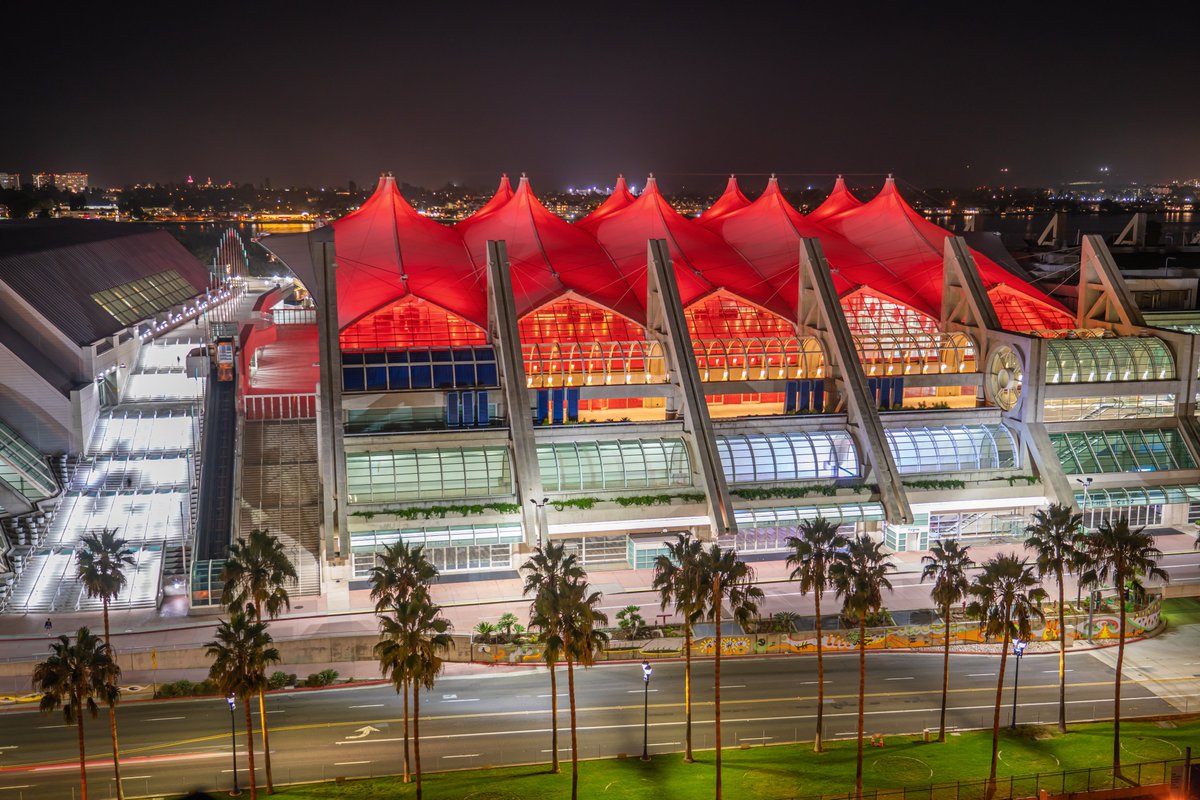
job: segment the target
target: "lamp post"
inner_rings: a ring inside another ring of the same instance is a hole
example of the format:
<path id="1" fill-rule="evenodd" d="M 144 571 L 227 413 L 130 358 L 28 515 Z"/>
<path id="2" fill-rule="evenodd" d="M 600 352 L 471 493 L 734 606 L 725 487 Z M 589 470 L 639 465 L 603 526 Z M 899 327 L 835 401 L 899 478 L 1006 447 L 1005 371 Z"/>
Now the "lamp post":
<path id="1" fill-rule="evenodd" d="M 549 503 L 549 498 L 543 497 L 540 502 L 536 499 L 531 498 L 530 501 L 535 507 L 536 511 L 535 513 L 538 539 L 538 546 L 543 548 L 546 536 L 548 535 L 545 511 L 545 506 Z"/>
<path id="2" fill-rule="evenodd" d="M 1087 534 L 1088 526 L 1086 521 L 1088 508 L 1088 491 L 1093 482 L 1092 476 L 1085 479 L 1078 478 L 1075 480 L 1083 486 L 1083 497 L 1082 514 L 1084 519 L 1084 523 L 1082 527 L 1082 533 Z M 1077 601 L 1076 605 L 1077 611 L 1081 604 L 1082 590 L 1082 585 L 1078 578 L 1082 573 L 1082 567 L 1077 570 Z"/>
<path id="3" fill-rule="evenodd" d="M 651 759 L 648 753 L 648 688 L 652 672 L 652 667 L 647 660 L 643 660 L 642 667 L 644 686 L 644 713 L 643 736 L 643 752 L 641 756 L 641 761 L 647 762 Z"/>
<path id="4" fill-rule="evenodd" d="M 1017 698 L 1019 687 L 1019 670 L 1021 661 L 1021 657 L 1028 643 L 1021 639 L 1016 639 L 1013 643 L 1013 652 L 1016 658 L 1016 666 L 1014 680 L 1014 687 L 1012 711 L 1012 717 L 1010 726 L 1010 730 L 1016 730 Z"/>
<path id="5" fill-rule="evenodd" d="M 238 782 L 236 750 L 236 727 L 235 718 L 236 700 L 235 696 L 231 694 L 226 699 L 229 707 L 231 718 L 231 747 L 233 783 L 233 787 L 230 792 L 230 796 L 240 796 L 242 792 L 239 787 Z"/>

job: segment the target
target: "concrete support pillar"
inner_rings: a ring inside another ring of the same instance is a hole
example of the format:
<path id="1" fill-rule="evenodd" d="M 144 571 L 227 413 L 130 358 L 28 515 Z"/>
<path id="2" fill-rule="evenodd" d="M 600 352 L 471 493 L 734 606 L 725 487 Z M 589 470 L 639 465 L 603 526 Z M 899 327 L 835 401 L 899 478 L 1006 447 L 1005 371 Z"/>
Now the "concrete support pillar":
<path id="1" fill-rule="evenodd" d="M 647 304 L 647 329 L 650 336 L 658 340 L 663 348 L 672 382 L 677 382 L 685 429 L 691 434 L 696 450 L 696 464 L 708 501 L 715 536 L 735 534 L 737 529 L 732 502 L 715 442 L 715 436 L 701 382 L 681 300 L 666 241 L 659 239 L 648 241 Z"/>
<path id="2" fill-rule="evenodd" d="M 894 524 L 913 524 L 913 515 L 883 430 L 876 405 L 868 395 L 867 384 L 839 298 L 833 286 L 831 273 L 819 241 L 814 238 L 801 239 L 798 307 L 799 337 L 816 336 L 825 350 L 826 382 L 837 382 L 844 403 L 850 429 L 870 464 L 879 487 L 880 498 L 887 520 Z"/>
<path id="3" fill-rule="evenodd" d="M 319 472 L 323 488 L 323 555 L 326 563 L 335 568 L 351 557 L 349 533 L 346 526 L 347 490 L 345 472 L 345 453 L 341 398 L 342 371 L 337 304 L 336 263 L 333 226 L 327 226 L 310 232 L 308 242 L 317 285 L 314 294 L 321 299 L 317 306 L 318 343 L 320 368 L 318 386 L 318 456 Z"/>
<path id="4" fill-rule="evenodd" d="M 1088 328 L 1103 328 L 1123 336 L 1133 335 L 1146 326 L 1141 312 L 1134 303 L 1122 276 L 1102 238 L 1096 234 L 1083 237 L 1081 255 L 1076 326 L 1081 329 Z"/>
<path id="5" fill-rule="evenodd" d="M 545 522 L 545 514 L 538 514 L 537 504 L 543 501 L 543 493 L 526 378 L 524 371 L 518 322 L 511 282 L 510 267 L 504 241 L 488 241 L 487 246 L 487 282 L 489 317 L 489 332 L 500 369 L 500 378 L 508 412 L 508 425 L 517 497 L 520 504 L 525 541 L 530 547 L 539 543 L 539 525 Z"/>

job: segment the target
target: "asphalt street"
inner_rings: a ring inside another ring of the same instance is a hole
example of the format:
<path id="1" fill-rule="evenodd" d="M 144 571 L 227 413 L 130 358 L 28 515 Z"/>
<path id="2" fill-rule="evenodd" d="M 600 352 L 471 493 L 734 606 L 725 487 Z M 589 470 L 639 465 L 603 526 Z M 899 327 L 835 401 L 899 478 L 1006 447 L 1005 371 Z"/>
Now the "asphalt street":
<path id="1" fill-rule="evenodd" d="M 271 694 L 267 700 L 275 779 L 279 783 L 386 774 L 400 771 L 401 738 L 400 699 L 387 685 Z M 492 673 L 444 678 L 422 701 L 422 762 L 428 771 L 544 761 L 550 757 L 549 678 L 544 668 L 521 673 Z M 173 793 L 190 789 L 223 790 L 231 786 L 230 714 L 223 698 L 128 703 L 119 710 L 126 796 Z M 646 696 L 639 664 L 611 664 L 577 672 L 580 756 L 588 758 L 641 754 L 643 699 L 649 699 L 649 748 L 652 755 L 683 749 L 682 662 L 657 662 Z M 810 656 L 725 659 L 722 671 L 723 737 L 727 746 L 767 744 L 812 739 L 815 716 L 816 659 Z M 78 791 L 77 743 L 74 728 L 63 725 L 62 718 L 23 708 L 0 713 L 0 800 L 73 798 Z M 877 653 L 868 655 L 867 732 L 872 733 L 918 732 L 938 723 L 942 656 L 930 653 Z M 993 656 L 953 655 L 949 725 L 964 728 L 990 727 L 999 659 Z M 1083 651 L 1068 657 L 1068 714 L 1073 721 L 1110 717 L 1113 670 L 1101 659 Z M 840 653 L 826 658 L 826 738 L 837 739 L 856 735 L 857 655 Z M 1057 655 L 1029 655 L 1021 660 L 1018 721 L 1029 723 L 1054 721 L 1057 711 Z M 87 722 L 89 774 L 94 798 L 115 797 L 106 718 Z M 712 747 L 712 662 L 695 662 L 695 747 Z M 1129 680 L 1123 691 L 1123 715 L 1138 716 L 1172 713 L 1175 709 L 1145 686 Z M 562 757 L 569 758 L 566 674 L 559 679 Z M 246 782 L 244 718 L 239 708 L 238 767 Z M 1001 723 L 1009 722 L 1014 663 L 1010 658 Z"/>

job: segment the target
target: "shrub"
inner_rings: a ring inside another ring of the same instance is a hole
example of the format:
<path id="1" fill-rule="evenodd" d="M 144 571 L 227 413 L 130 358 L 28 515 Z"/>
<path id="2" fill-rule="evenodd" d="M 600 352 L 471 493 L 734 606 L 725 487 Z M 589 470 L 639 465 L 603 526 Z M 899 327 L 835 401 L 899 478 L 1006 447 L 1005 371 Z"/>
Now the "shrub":
<path id="1" fill-rule="evenodd" d="M 330 669 L 326 669 L 316 673 L 310 674 L 305 681 L 305 686 L 310 687 L 320 687 L 329 686 L 338 680 L 338 671 Z"/>
<path id="2" fill-rule="evenodd" d="M 267 685 L 268 689 L 279 689 L 289 685 L 295 677 L 281 671 L 274 671 L 268 678 Z"/>

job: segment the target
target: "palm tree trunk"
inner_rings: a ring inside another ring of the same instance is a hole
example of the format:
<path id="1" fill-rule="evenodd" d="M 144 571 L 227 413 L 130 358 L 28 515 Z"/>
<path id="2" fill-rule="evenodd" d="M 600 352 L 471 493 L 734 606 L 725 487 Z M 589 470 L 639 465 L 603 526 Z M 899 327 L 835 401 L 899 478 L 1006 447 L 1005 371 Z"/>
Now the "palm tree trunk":
<path id="1" fill-rule="evenodd" d="M 246 724 L 246 735 L 248 751 L 248 770 L 251 800 L 256 800 L 257 794 L 257 788 L 254 755 L 254 745 L 252 723 L 252 717 L 250 703 L 250 699 L 248 696 L 243 698 L 243 704 L 245 712 Z"/>
<path id="2" fill-rule="evenodd" d="M 120 771 L 119 749 L 115 705 L 109 704 L 109 711 L 110 725 L 116 792 L 117 800 L 123 800 L 123 788 Z M 109 618 L 109 598 L 105 595 L 102 599 L 103 609 L 104 635 L 105 644 L 110 656 L 115 662 L 115 657 L 111 644 Z"/>
<path id="3" fill-rule="evenodd" d="M 996 779 L 998 762 L 1000 719 L 1004 685 L 1007 656 L 1010 642 L 1010 632 L 1006 623 L 1002 646 L 1001 658 L 994 710 L 992 747 L 991 752 L 990 772 L 985 796 L 990 800 L 996 794 Z M 1004 619 L 1008 619 L 1007 608 Z"/>
<path id="4" fill-rule="evenodd" d="M 80 762 L 81 800 L 87 800 L 87 784 L 86 765 L 85 746 L 83 722 L 82 703 L 78 703 L 76 709 L 76 723 L 77 727 Z"/>
<path id="5" fill-rule="evenodd" d="M 1115 575 L 1118 593 L 1117 598 L 1120 607 L 1119 616 L 1118 651 L 1115 674 L 1113 739 L 1113 769 L 1114 775 L 1120 775 L 1120 740 L 1121 688 L 1123 664 L 1126 630 L 1126 616 L 1124 584 L 1124 575 L 1119 572 Z"/>
<path id="6" fill-rule="evenodd" d="M 572 800 L 578 800 L 578 755 L 577 740 L 575 687 L 573 673 L 573 662 L 568 652 L 566 659 L 568 674 L 569 700 L 571 736 L 572 778 L 572 785 L 571 796 Z"/>
<path id="7" fill-rule="evenodd" d="M 556 667 L 554 660 L 548 660 L 548 665 L 550 673 L 551 691 L 552 719 L 552 766 L 551 773 L 556 774 L 560 773 L 557 717 L 558 713 Z"/>
<path id="8" fill-rule="evenodd" d="M 944 607 L 945 614 L 944 619 L 944 662 L 942 694 L 938 742 L 945 742 L 949 676 L 949 668 L 951 637 L 951 605 L 948 601 Z"/>
<path id="9" fill-rule="evenodd" d="M 419 743 L 420 736 L 419 729 L 419 721 L 420 717 L 419 704 L 419 684 L 414 683 L 413 688 L 413 717 L 414 735 L 413 739 L 416 791 L 416 800 L 421 800 L 422 796 L 422 776 Z"/>
<path id="10" fill-rule="evenodd" d="M 866 669 L 865 648 L 866 615 L 864 611 L 860 618 L 859 627 L 859 670 L 860 674 L 857 725 L 856 776 L 856 798 L 862 798 L 863 790 L 863 748 Z"/>
<path id="11" fill-rule="evenodd" d="M 265 691 L 261 688 L 258 693 L 258 701 L 263 745 L 264 763 L 268 794 L 274 794 L 273 779 L 269 744 L 268 727 L 265 706 Z M 261 601 L 255 600 L 255 612 L 259 621 L 263 621 L 261 605 Z"/>
<path id="12" fill-rule="evenodd" d="M 715 758 L 715 800 L 722 800 L 722 748 L 721 725 L 720 680 L 721 656 L 721 606 L 720 577 L 719 573 L 714 576 L 713 585 L 713 599 L 715 626 L 715 644 L 714 648 L 715 660 L 714 676 L 715 740 L 716 749 Z"/>
<path id="13" fill-rule="evenodd" d="M 408 689 L 408 679 L 402 680 L 403 700 L 403 783 L 408 783 L 410 779 L 409 746 L 409 733 L 408 722 L 409 718 Z"/>
<path id="14" fill-rule="evenodd" d="M 819 753 L 823 752 L 823 701 L 824 693 L 822 631 L 822 625 L 820 605 L 820 587 L 814 587 L 814 598 L 816 619 L 815 623 L 816 633 L 818 668 L 818 692 L 816 719 L 816 728 L 814 744 L 814 752 Z"/>
<path id="15" fill-rule="evenodd" d="M 685 622 L 684 628 L 685 676 L 685 763 L 694 763 L 692 748 L 692 711 L 691 678 L 692 664 L 691 653 L 692 631 L 690 622 Z"/>
<path id="16" fill-rule="evenodd" d="M 1060 646 L 1059 671 L 1060 686 L 1059 709 L 1059 721 L 1058 728 L 1060 733 L 1067 733 L 1066 714 L 1066 703 L 1065 653 L 1066 641 L 1065 622 L 1063 573 L 1061 568 L 1057 570 L 1058 590 L 1058 622 Z"/>

